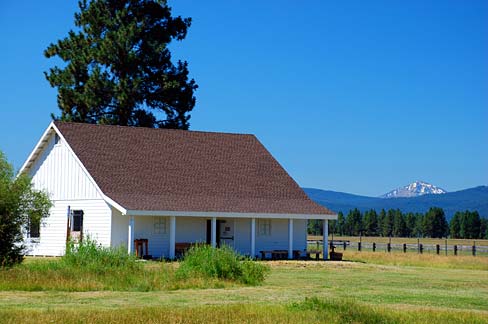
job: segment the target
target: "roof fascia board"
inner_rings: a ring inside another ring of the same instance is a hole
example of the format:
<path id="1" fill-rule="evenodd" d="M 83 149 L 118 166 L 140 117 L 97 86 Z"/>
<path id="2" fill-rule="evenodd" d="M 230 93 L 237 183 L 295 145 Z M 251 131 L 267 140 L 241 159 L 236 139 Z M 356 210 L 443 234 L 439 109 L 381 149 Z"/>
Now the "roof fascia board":
<path id="1" fill-rule="evenodd" d="M 91 175 L 83 164 L 69 144 L 70 143 L 66 140 L 61 132 L 54 123 L 52 121 L 51 125 L 58 135 L 63 141 L 68 149 L 71 153 L 86 175 L 93 184 L 99 193 L 106 202 L 111 205 L 118 210 L 123 214 L 124 214 L 128 211 L 127 210 L 113 200 L 107 196 L 105 195 Z"/>
<path id="2" fill-rule="evenodd" d="M 69 151 L 73 156 L 76 162 L 78 163 L 82 170 L 92 183 L 95 187 L 98 192 L 107 203 L 111 205 L 118 210 L 123 214 L 124 214 L 128 211 L 119 204 L 104 194 L 96 182 L 90 174 L 69 144 L 69 143 L 64 137 L 60 130 L 56 126 L 54 122 L 51 122 L 34 149 L 24 164 L 19 172 L 19 176 L 23 171 L 24 173 L 28 164 L 32 159 L 35 153 L 40 149 L 41 145 L 46 139 L 52 129 L 56 132 L 58 136 L 62 139 Z"/>
<path id="3" fill-rule="evenodd" d="M 190 217 L 215 217 L 238 218 L 263 218 L 270 219 L 268 218 L 279 219 L 312 219 L 333 220 L 337 220 L 337 214 L 285 214 L 263 213 L 246 213 L 224 212 L 201 212 L 179 211 L 158 211 L 136 210 L 127 210 L 126 213 L 127 215 L 138 216 L 167 216 Z"/>
<path id="4" fill-rule="evenodd" d="M 51 122 L 44 132 L 34 148 L 28 157 L 26 161 L 25 161 L 17 175 L 18 176 L 25 172 L 30 161 L 33 160 L 34 156 L 40 149 L 42 145 L 47 139 L 49 134 L 53 128 L 55 122 Z"/>

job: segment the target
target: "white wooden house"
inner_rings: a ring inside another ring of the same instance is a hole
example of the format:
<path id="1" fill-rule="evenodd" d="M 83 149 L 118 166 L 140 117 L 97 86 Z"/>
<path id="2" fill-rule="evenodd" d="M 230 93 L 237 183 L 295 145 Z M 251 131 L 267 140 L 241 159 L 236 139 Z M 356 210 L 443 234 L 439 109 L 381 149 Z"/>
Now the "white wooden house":
<path id="1" fill-rule="evenodd" d="M 260 251 L 286 250 L 289 258 L 294 256 L 293 251 L 305 252 L 307 240 L 307 219 L 323 219 L 325 231 L 328 220 L 338 218 L 334 213 L 310 200 L 296 183 L 253 135 L 218 133 L 55 122 L 50 124 L 19 172 L 31 175 L 35 188 L 47 190 L 54 205 L 38 231 L 33 230 L 25 235 L 29 255 L 47 255 L 58 256 L 64 253 L 68 236 L 88 235 L 104 246 L 126 246 L 129 253 L 134 253 L 134 239 L 147 239 L 150 255 L 156 257 L 174 258 L 178 244 L 206 242 L 215 246 L 225 243 L 244 255 L 258 256 Z M 327 240 L 323 245 L 327 251 Z"/>

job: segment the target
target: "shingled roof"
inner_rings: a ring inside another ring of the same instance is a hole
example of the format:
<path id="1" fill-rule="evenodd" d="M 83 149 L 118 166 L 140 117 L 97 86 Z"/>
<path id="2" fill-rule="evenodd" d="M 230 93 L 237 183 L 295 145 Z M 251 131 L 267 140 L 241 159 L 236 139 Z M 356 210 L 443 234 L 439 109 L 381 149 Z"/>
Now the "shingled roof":
<path id="1" fill-rule="evenodd" d="M 97 125 L 61 122 L 56 121 L 55 125 L 102 191 L 107 196 L 128 210 L 206 212 L 252 213 L 293 214 L 335 214 L 310 200 L 297 184 L 257 139 L 254 135 L 219 133 L 192 131 Z"/>

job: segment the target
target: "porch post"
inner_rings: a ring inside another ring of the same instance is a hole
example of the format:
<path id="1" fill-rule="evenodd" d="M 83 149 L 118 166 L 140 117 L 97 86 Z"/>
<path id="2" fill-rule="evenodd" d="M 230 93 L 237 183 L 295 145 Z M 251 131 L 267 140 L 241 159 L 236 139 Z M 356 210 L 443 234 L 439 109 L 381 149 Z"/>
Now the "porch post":
<path id="1" fill-rule="evenodd" d="M 256 220 L 255 218 L 251 218 L 251 251 L 250 255 L 253 260 L 256 256 L 255 249 L 255 236 Z"/>
<path id="2" fill-rule="evenodd" d="M 293 259 L 293 219 L 289 218 L 291 219 L 288 219 L 288 259 Z"/>
<path id="3" fill-rule="evenodd" d="M 132 254 L 134 251 L 133 246 L 134 242 L 134 216 L 130 215 L 129 217 L 128 234 L 128 245 L 127 243 L 128 249 L 128 254 Z"/>
<path id="4" fill-rule="evenodd" d="M 329 245 L 328 236 L 328 221 L 329 220 L 325 219 L 323 221 L 323 258 L 324 260 L 328 260 L 328 256 L 329 252 L 328 249 Z"/>
<path id="5" fill-rule="evenodd" d="M 217 246 L 216 237 L 216 227 L 217 229 L 216 222 L 216 217 L 212 217 L 211 222 L 211 243 L 212 247 L 216 247 Z"/>
<path id="6" fill-rule="evenodd" d="M 174 259 L 175 257 L 175 243 L 176 223 L 176 217 L 174 216 L 170 216 L 170 224 L 169 243 L 169 259 Z"/>

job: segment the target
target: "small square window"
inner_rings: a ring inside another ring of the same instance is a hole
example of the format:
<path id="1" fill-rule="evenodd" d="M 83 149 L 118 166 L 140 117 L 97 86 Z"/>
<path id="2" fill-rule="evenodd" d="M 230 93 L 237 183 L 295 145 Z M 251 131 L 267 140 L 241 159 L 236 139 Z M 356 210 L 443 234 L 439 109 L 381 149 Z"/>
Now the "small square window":
<path id="1" fill-rule="evenodd" d="M 166 234 L 167 229 L 166 228 L 166 218 L 162 217 L 154 217 L 153 233 L 156 234 Z"/>
<path id="2" fill-rule="evenodd" d="M 263 236 L 270 236 L 271 234 L 271 220 L 269 219 L 259 219 L 258 222 L 258 235 Z"/>
<path id="3" fill-rule="evenodd" d="M 54 144 L 59 144 L 59 142 L 60 138 L 58 134 L 55 134 L 54 140 Z"/>

